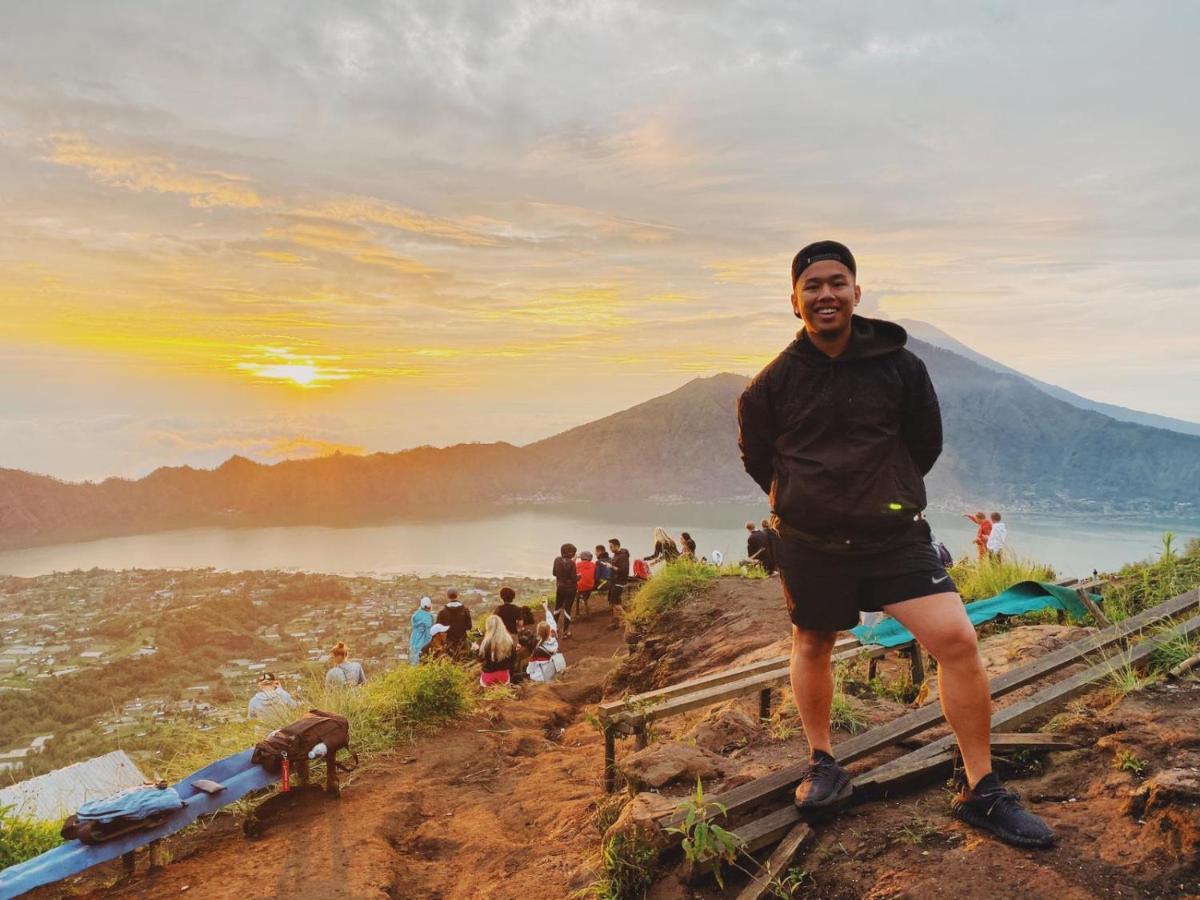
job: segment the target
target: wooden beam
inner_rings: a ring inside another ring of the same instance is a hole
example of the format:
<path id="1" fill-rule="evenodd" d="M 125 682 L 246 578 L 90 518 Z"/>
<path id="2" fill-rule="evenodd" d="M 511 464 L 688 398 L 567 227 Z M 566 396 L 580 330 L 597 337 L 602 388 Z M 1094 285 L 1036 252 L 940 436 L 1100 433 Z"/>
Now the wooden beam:
<path id="1" fill-rule="evenodd" d="M 655 702 L 681 694 L 738 680 L 760 672 L 771 671 L 790 664 L 790 656 L 784 655 L 761 660 L 628 697 L 599 704 L 598 711 L 602 718 L 622 712 L 630 705 Z M 861 646 L 860 642 L 852 636 L 840 638 L 835 644 L 835 653 Z"/>
<path id="2" fill-rule="evenodd" d="M 815 831 L 806 823 L 801 822 L 793 826 L 764 865 L 759 873 L 737 896 L 737 900 L 758 900 L 774 880 L 778 878 L 787 868 L 796 853 L 815 838 Z"/>
<path id="3" fill-rule="evenodd" d="M 1012 750 L 1055 751 L 1081 749 L 1079 743 L 1057 735 L 1038 732 L 1013 732 L 1011 733 L 992 733 L 991 738 L 991 746 L 993 750 Z"/>
<path id="4" fill-rule="evenodd" d="M 1086 589 L 1078 588 L 1076 590 L 1077 597 L 1100 627 L 1105 628 L 1110 627 L 1112 623 L 1099 608 Z"/>
<path id="5" fill-rule="evenodd" d="M 1200 666 L 1200 653 L 1190 657 L 1171 669 L 1169 675 L 1174 678 L 1180 677 L 1190 670 Z"/>
<path id="6" fill-rule="evenodd" d="M 1194 589 L 1148 610 L 997 677 L 990 684 L 993 700 L 1071 665 L 1084 656 L 1123 640 L 1159 620 L 1176 614 L 1196 605 L 1200 595 L 1200 591 Z M 939 704 L 920 709 L 840 743 L 834 747 L 835 756 L 843 765 L 945 721 Z M 714 801 L 722 803 L 732 814 L 792 789 L 809 767 L 806 762 L 782 769 L 713 797 Z M 669 825 L 678 825 L 673 815 Z"/>

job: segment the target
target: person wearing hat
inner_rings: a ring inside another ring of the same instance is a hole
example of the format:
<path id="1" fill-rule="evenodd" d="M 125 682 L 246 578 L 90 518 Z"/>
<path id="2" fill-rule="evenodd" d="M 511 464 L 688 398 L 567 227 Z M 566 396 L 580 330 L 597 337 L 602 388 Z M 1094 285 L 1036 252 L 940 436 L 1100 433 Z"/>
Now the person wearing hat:
<path id="1" fill-rule="evenodd" d="M 795 801 L 805 811 L 833 808 L 850 799 L 853 789 L 849 773 L 834 760 L 830 729 L 833 682 L 830 657 L 838 631 L 858 625 L 860 612 L 885 611 L 905 626 L 938 661 L 940 697 L 947 720 L 955 733 L 966 774 L 950 809 L 955 817 L 1021 847 L 1047 847 L 1055 840 L 1050 828 L 1001 786 L 991 769 L 989 688 L 974 632 L 955 586 L 932 547 L 929 526 L 920 515 L 927 504 L 924 479 L 942 451 L 942 427 L 938 400 L 924 363 L 905 347 L 906 331 L 896 324 L 854 315 L 862 294 L 851 250 L 836 241 L 821 241 L 802 248 L 791 267 L 791 307 L 804 324 L 794 341 L 755 377 L 738 400 L 739 446 L 746 471 L 769 496 L 775 527 L 767 533 L 792 624 L 791 684 L 811 753 L 811 765 L 796 790 Z"/>
<path id="2" fill-rule="evenodd" d="M 422 651 L 428 646 L 432 639 L 432 629 L 434 622 L 432 611 L 432 601 L 430 597 L 425 596 L 420 599 L 418 609 L 413 613 L 410 621 L 411 629 L 409 648 L 409 663 L 414 666 L 419 664 Z"/>
<path id="3" fill-rule="evenodd" d="M 464 654 L 467 635 L 472 630 L 473 624 L 470 612 L 460 599 L 458 589 L 451 588 L 446 591 L 447 602 L 437 615 L 436 623 L 448 626 L 445 641 L 447 652 L 454 656 L 459 657 Z"/>
<path id="4" fill-rule="evenodd" d="M 265 672 L 258 678 L 258 691 L 249 701 L 247 711 L 247 717 L 252 719 L 263 717 L 272 711 L 297 706 L 297 702 L 282 686 L 275 674 L 270 672 Z"/>

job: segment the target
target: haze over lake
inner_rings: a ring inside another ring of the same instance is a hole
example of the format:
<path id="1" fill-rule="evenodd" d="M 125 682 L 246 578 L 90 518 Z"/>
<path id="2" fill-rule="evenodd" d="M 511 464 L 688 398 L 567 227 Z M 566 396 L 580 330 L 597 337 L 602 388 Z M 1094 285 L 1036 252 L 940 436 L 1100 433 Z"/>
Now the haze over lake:
<path id="1" fill-rule="evenodd" d="M 681 530 L 690 531 L 703 555 L 719 548 L 728 558 L 739 559 L 745 554 L 745 521 L 760 519 L 768 512 L 764 504 L 537 504 L 456 511 L 436 519 L 406 520 L 383 525 L 339 528 L 308 526 L 234 529 L 200 528 L 0 552 L 0 573 L 27 577 L 71 569 L 180 568 L 214 567 L 222 570 L 291 569 L 337 573 L 415 574 L 468 573 L 549 577 L 551 562 L 560 544 L 569 541 L 584 549 L 618 536 L 635 555 L 644 556 L 652 551 L 651 529 L 659 524 L 677 536 Z M 1159 553 L 1163 531 L 1172 530 L 1182 542 L 1200 534 L 1200 520 L 1081 519 L 1030 514 L 1007 515 L 1010 550 L 1052 564 L 1061 575 L 1083 575 L 1095 569 L 1106 570 Z M 958 515 L 937 511 L 928 514 L 936 535 L 959 557 L 970 550 L 975 527 Z"/>

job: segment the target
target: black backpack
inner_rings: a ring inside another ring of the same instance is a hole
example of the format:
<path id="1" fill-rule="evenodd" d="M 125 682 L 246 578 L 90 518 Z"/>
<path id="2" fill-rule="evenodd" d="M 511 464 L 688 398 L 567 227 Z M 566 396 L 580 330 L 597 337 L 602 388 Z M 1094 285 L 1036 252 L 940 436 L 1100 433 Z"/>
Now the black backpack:
<path id="1" fill-rule="evenodd" d="M 348 719 L 337 714 L 313 709 L 298 720 L 280 729 L 255 745 L 251 761 L 272 773 L 280 773 L 284 757 L 293 763 L 307 759 L 309 752 L 320 743 L 324 743 L 326 747 L 325 757 L 329 764 L 334 764 L 337 752 L 342 749 L 348 749 L 350 740 Z"/>

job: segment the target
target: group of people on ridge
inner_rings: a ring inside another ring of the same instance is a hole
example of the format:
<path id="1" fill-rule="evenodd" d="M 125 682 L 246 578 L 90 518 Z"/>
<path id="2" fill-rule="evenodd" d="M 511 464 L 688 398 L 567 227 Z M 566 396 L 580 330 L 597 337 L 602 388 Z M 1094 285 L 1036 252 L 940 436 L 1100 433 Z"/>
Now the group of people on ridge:
<path id="1" fill-rule="evenodd" d="M 989 558 L 996 559 L 1001 556 L 1006 540 L 1007 526 L 1002 521 L 1000 512 L 991 512 L 990 517 L 980 511 L 973 514 L 965 513 L 964 516 L 977 525 L 977 533 L 973 542 L 976 546 L 979 559 Z"/>

